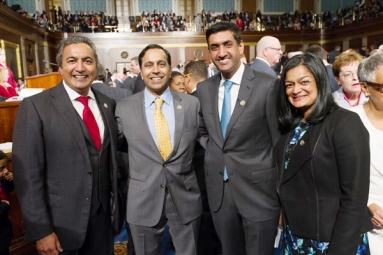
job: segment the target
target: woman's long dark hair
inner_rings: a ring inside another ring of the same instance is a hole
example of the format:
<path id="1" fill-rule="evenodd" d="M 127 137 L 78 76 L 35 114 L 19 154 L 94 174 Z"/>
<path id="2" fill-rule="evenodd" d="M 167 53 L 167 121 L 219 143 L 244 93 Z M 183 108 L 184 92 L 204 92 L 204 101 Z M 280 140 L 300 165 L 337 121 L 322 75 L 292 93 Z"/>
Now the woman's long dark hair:
<path id="1" fill-rule="evenodd" d="M 320 58 L 310 53 L 305 53 L 303 54 L 297 55 L 288 60 L 282 72 L 277 103 L 277 115 L 279 126 L 281 133 L 289 132 L 303 116 L 300 110 L 294 107 L 288 100 L 286 94 L 285 81 L 287 72 L 294 68 L 301 66 L 305 66 L 314 77 L 318 90 L 318 94 L 310 114 L 306 119 L 307 123 L 314 124 L 318 123 L 321 121 L 331 112 L 338 107 L 334 101 L 332 94 L 332 91 L 326 68 Z"/>

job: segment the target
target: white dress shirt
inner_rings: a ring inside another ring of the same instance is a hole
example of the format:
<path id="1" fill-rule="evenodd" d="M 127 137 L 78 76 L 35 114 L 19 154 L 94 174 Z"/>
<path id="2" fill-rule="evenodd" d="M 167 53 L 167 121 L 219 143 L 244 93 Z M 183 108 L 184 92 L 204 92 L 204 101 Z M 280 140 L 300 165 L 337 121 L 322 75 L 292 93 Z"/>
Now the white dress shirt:
<path id="1" fill-rule="evenodd" d="M 88 105 L 96 120 L 99 129 L 101 141 L 101 143 L 103 143 L 105 127 L 104 124 L 101 114 L 96 101 L 95 96 L 91 89 L 89 87 L 89 91 L 87 96 L 89 97 L 88 101 Z M 76 99 L 81 96 L 81 95 L 72 89 L 63 81 L 64 87 L 71 101 L 73 106 L 78 113 L 81 118 L 83 118 L 83 114 L 84 106 L 81 102 Z"/>
<path id="2" fill-rule="evenodd" d="M 239 93 L 240 85 L 243 75 L 245 67 L 243 63 L 242 63 L 237 71 L 229 80 L 233 82 L 233 85 L 231 89 L 231 114 L 233 113 Z M 221 73 L 221 77 L 218 96 L 218 104 L 219 118 L 221 121 L 222 108 L 224 96 L 224 92 L 225 88 L 224 83 L 226 80 Z"/>

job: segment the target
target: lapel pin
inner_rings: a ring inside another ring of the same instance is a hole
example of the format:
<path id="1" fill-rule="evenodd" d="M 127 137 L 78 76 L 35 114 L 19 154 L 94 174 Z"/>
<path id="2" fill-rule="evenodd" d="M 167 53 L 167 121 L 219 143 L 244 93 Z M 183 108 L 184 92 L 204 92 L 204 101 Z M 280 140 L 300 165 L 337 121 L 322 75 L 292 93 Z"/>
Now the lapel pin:
<path id="1" fill-rule="evenodd" d="M 181 105 L 177 105 L 177 109 L 180 110 L 182 109 L 182 106 Z"/>
<path id="2" fill-rule="evenodd" d="M 104 107 L 107 108 L 108 108 L 108 106 L 105 102 L 104 104 Z"/>
<path id="3" fill-rule="evenodd" d="M 303 140 L 300 141 L 300 146 L 303 146 L 305 143 L 305 141 Z"/>
<path id="4" fill-rule="evenodd" d="M 240 103 L 241 106 L 244 106 L 246 104 L 245 100 L 241 100 Z"/>

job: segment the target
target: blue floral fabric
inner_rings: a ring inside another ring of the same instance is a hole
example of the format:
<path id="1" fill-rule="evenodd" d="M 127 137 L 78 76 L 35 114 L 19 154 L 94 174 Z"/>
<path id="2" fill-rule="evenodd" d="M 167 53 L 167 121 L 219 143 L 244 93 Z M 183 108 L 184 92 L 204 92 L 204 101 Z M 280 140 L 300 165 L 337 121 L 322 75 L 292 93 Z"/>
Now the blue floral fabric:
<path id="1" fill-rule="evenodd" d="M 292 234 L 290 229 L 288 225 L 283 230 L 282 236 L 280 241 L 281 251 L 281 255 L 328 255 L 328 251 L 330 244 L 329 242 L 318 242 L 314 240 L 307 239 L 298 237 Z M 361 240 L 356 251 L 356 255 L 370 255 L 367 233 L 361 234 Z"/>

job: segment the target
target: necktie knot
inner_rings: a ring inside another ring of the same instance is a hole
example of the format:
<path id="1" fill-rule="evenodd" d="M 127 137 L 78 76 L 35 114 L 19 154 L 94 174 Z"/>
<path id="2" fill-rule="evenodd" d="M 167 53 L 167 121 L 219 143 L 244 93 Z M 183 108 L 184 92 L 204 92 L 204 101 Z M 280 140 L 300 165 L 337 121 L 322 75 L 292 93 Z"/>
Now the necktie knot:
<path id="1" fill-rule="evenodd" d="M 89 134 L 93 141 L 97 149 L 100 150 L 101 146 L 101 137 L 99 131 L 98 125 L 96 120 L 88 104 L 88 101 L 89 97 L 87 96 L 81 96 L 76 99 L 84 105 L 84 107 L 82 115 L 84 123 L 86 126 L 88 130 Z"/>
<path id="2" fill-rule="evenodd" d="M 229 80 L 226 80 L 224 83 L 225 89 L 226 91 L 230 91 L 233 85 L 233 82 Z"/>
<path id="3" fill-rule="evenodd" d="M 164 102 L 162 98 L 159 97 L 154 100 L 154 101 L 156 108 L 157 109 L 161 109 L 163 102 Z"/>
<path id="4" fill-rule="evenodd" d="M 89 97 L 87 96 L 81 96 L 76 99 L 84 105 L 84 106 L 88 106 L 88 101 Z"/>

